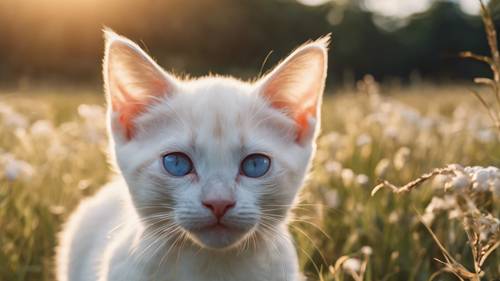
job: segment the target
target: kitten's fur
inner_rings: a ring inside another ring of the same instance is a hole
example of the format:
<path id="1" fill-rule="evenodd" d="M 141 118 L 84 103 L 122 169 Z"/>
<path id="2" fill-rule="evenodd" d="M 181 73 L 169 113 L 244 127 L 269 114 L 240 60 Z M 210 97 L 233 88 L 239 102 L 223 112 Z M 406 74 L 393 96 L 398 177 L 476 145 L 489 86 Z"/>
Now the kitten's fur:
<path id="1" fill-rule="evenodd" d="M 296 251 L 287 229 L 287 216 L 296 199 L 315 149 L 315 138 L 318 132 L 321 100 L 326 76 L 328 36 L 300 47 L 268 74 L 255 82 L 250 83 L 227 77 L 205 77 L 197 79 L 181 80 L 164 71 L 133 42 L 110 31 L 105 31 L 106 45 L 104 64 L 104 77 L 108 108 L 108 126 L 111 139 L 111 154 L 123 177 L 109 184 L 93 197 L 83 202 L 71 217 L 60 237 L 60 245 L 57 251 L 57 280 L 62 281 L 112 281 L 135 280 L 210 281 L 232 280 L 237 281 L 294 281 L 300 279 Z M 171 177 L 162 167 L 160 159 L 166 152 L 180 151 L 190 156 L 196 171 L 183 177 Z M 263 153 L 271 158 L 271 169 L 261 178 L 248 178 L 239 173 L 241 160 L 251 153 Z M 200 201 L 208 194 L 218 197 L 233 196 L 236 203 L 220 221 L 226 228 L 210 228 L 217 219 Z"/>

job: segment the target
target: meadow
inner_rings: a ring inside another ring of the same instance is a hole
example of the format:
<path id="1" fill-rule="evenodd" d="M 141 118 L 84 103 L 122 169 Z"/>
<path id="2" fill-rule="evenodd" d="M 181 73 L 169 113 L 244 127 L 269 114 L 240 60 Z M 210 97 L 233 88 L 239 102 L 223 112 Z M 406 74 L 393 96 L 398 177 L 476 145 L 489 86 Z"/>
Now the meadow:
<path id="1" fill-rule="evenodd" d="M 500 173 L 493 167 L 500 167 L 500 138 L 486 111 L 468 90 L 469 85 L 445 85 L 417 84 L 409 86 L 380 86 L 368 75 L 356 88 L 339 90 L 325 96 L 323 108 L 323 131 L 318 140 L 318 150 L 313 167 L 290 227 L 296 239 L 302 267 L 309 280 L 337 281 L 344 280 L 500 280 L 500 250 L 495 250 L 500 241 Z M 53 257 L 57 234 L 66 218 L 82 199 L 92 194 L 113 175 L 106 158 L 107 142 L 104 119 L 105 115 L 104 100 L 100 89 L 56 88 L 0 92 L 0 280 L 53 280 Z M 372 189 L 382 178 L 398 185 L 403 185 L 436 168 L 450 167 L 451 163 L 459 163 L 406 193 L 395 193 L 389 188 L 382 188 L 372 196 Z M 470 182 L 461 185 L 457 178 L 471 174 Z M 489 173 L 483 182 L 478 176 L 483 169 Z M 472 273 L 468 279 L 465 271 Z"/>

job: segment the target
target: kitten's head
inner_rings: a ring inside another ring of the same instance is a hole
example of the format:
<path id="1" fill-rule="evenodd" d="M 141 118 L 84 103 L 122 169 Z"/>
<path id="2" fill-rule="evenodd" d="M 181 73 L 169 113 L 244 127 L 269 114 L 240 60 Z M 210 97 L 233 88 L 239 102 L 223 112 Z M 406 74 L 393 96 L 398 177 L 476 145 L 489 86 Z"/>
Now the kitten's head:
<path id="1" fill-rule="evenodd" d="M 226 77 L 206 77 L 197 79 L 181 80 L 166 72 L 133 42 L 106 30 L 106 46 L 104 64 L 104 79 L 109 108 L 109 130 L 113 140 L 113 152 L 117 163 L 128 185 L 136 210 L 151 234 L 167 239 L 181 235 L 206 248 L 219 249 L 230 249 L 256 234 L 273 235 L 275 228 L 283 224 L 306 174 L 315 146 L 314 141 L 318 131 L 321 99 L 326 78 L 328 37 L 301 46 L 269 73 L 255 82 L 249 83 Z"/>

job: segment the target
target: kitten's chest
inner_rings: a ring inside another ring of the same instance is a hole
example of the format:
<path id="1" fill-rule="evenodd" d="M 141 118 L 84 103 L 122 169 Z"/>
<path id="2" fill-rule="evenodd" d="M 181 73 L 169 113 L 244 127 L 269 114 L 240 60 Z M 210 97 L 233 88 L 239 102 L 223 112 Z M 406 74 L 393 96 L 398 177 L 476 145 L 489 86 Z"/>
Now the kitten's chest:
<path id="1" fill-rule="evenodd" d="M 162 269 L 162 276 L 161 280 L 170 281 L 263 281 L 297 281 L 292 279 L 294 274 L 285 264 L 277 264 L 274 262 L 261 259 L 250 258 L 238 256 L 224 258 L 210 257 L 200 259 L 200 256 L 195 256 L 190 253 L 186 253 L 174 261 L 169 261 L 167 265 Z"/>
<path id="2" fill-rule="evenodd" d="M 237 269 L 226 267 L 212 268 L 209 270 L 203 270 L 188 268 L 187 267 L 180 271 L 178 267 L 173 274 L 169 274 L 170 278 L 165 279 L 167 280 L 184 281 L 236 281 L 234 280 L 243 281 L 279 281 L 290 280 L 285 277 L 281 278 L 276 278 L 272 273 L 268 271 L 248 270 L 248 268 L 244 269 Z M 289 281 L 295 281 L 294 279 Z"/>

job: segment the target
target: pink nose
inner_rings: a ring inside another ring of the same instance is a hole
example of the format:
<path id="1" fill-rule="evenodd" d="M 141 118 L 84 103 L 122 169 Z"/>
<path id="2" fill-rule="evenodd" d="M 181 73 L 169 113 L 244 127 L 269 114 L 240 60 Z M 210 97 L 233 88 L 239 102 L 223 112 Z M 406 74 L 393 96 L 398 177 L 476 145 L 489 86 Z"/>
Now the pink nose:
<path id="1" fill-rule="evenodd" d="M 202 201 L 202 203 L 206 208 L 210 209 L 217 219 L 219 219 L 223 217 L 227 211 L 235 206 L 235 201 L 231 200 L 217 199 L 215 200 L 210 200 Z"/>

